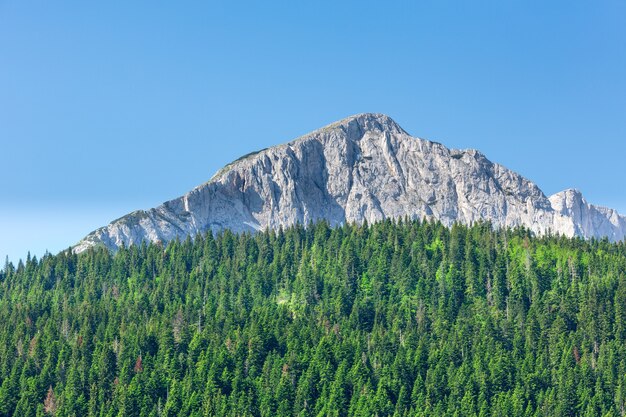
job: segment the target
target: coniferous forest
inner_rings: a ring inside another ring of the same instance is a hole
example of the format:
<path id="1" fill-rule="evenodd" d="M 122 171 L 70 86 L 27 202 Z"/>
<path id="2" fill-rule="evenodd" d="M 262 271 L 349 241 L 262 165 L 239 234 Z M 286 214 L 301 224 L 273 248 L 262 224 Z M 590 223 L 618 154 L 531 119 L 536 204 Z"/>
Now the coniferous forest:
<path id="1" fill-rule="evenodd" d="M 282 231 L 235 235 L 227 231 L 163 245 L 153 244 L 122 248 L 115 255 L 102 248 L 75 255 L 69 251 L 4 266 L 0 276 L 0 416 L 509 416 L 622 416 L 626 410 L 626 247 L 624 243 L 551 237 L 534 237 L 524 229 L 494 231 L 489 224 L 447 228 L 438 223 L 415 221 L 386 221 L 372 225 L 348 225 L 331 229 L 326 222 Z"/>

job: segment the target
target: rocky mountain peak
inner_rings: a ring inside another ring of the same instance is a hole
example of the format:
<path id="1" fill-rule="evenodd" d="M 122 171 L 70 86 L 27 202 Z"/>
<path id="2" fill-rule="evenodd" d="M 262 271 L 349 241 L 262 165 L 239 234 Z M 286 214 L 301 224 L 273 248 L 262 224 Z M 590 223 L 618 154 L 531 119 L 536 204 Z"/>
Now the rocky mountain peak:
<path id="1" fill-rule="evenodd" d="M 387 132 L 391 134 L 407 134 L 393 119 L 386 115 L 375 113 L 363 113 L 351 116 L 328 125 L 319 130 L 314 133 L 331 129 L 341 129 L 352 139 L 360 139 L 365 132 Z"/>
<path id="2" fill-rule="evenodd" d="M 569 236 L 600 237 L 605 236 L 613 240 L 623 239 L 626 232 L 626 219 L 614 211 L 589 205 L 577 190 L 567 190 L 547 198 L 535 184 L 516 173 L 491 161 L 477 150 L 451 150 L 438 143 L 412 137 L 387 115 L 364 113 L 343 119 L 287 143 L 249 154 L 224 167 L 211 180 L 182 196 L 149 210 L 134 212 L 91 233 L 74 248 L 78 252 L 95 245 L 103 245 L 111 249 L 144 241 L 167 241 L 209 231 L 215 232 L 227 228 L 237 232 L 283 227 L 325 219 L 333 226 L 347 222 L 373 222 L 388 218 L 404 217 L 439 220 L 447 225 L 457 222 L 469 224 L 481 220 L 490 221 L 496 227 L 526 226 L 536 233 L 561 233 Z"/>

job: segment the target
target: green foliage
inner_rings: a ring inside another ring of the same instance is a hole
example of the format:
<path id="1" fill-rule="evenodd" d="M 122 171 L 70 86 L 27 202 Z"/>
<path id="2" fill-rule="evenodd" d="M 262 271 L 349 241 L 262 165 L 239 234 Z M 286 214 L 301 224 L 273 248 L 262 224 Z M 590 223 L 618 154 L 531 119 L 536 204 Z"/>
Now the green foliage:
<path id="1" fill-rule="evenodd" d="M 386 221 L 369 226 L 348 225 L 333 229 L 324 223 L 275 232 L 235 235 L 228 231 L 161 245 L 143 245 L 120 249 L 114 256 L 100 247 L 78 256 L 67 252 L 4 267 L 0 280 L 0 416 L 476 416 L 623 415 L 626 408 L 626 245 L 557 237 L 534 238 L 524 229 L 493 231 L 489 224 L 446 228 L 438 223 L 414 221 Z"/>

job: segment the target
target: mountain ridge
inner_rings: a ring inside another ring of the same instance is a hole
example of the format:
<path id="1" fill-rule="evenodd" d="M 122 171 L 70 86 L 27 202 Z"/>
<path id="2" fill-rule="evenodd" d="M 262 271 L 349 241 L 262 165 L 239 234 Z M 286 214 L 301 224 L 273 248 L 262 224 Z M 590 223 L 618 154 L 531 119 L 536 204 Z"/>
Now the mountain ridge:
<path id="1" fill-rule="evenodd" d="M 622 240 L 626 234 L 626 218 L 614 210 L 589 204 L 578 190 L 569 189 L 547 197 L 537 185 L 517 173 L 491 161 L 479 151 L 450 149 L 439 143 L 411 136 L 391 118 L 383 114 L 363 113 L 335 122 L 285 143 L 246 154 L 217 171 L 209 180 L 181 196 L 152 209 L 135 211 L 89 234 L 73 248 L 77 253 L 97 244 L 111 249 L 144 241 L 165 242 L 175 238 L 228 228 L 235 232 L 254 231 L 326 219 L 331 225 L 404 217 L 438 219 L 448 226 L 457 221 L 467 224 L 480 220 L 491 221 L 495 227 L 525 226 L 538 234 L 553 233 L 590 238 L 606 237 L 613 241 Z"/>

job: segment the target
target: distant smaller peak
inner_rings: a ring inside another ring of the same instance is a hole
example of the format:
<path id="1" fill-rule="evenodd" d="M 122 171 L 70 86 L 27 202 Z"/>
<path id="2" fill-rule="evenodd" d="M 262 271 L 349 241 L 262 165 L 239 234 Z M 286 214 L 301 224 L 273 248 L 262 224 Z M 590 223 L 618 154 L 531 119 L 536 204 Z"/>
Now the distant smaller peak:
<path id="1" fill-rule="evenodd" d="M 581 191 L 575 188 L 568 188 L 553 195 L 556 196 L 560 196 L 572 198 L 582 198 L 583 196 Z"/>
<path id="2" fill-rule="evenodd" d="M 575 188 L 569 188 L 563 191 L 564 192 L 570 194 L 582 195 L 582 193 L 579 189 Z"/>
<path id="3" fill-rule="evenodd" d="M 569 188 L 562 191 L 556 193 L 550 196 L 549 199 L 552 205 L 557 211 L 564 212 L 564 210 L 568 210 L 572 207 L 579 206 L 588 204 L 586 200 L 582 194 L 581 191 L 575 188 Z"/>

